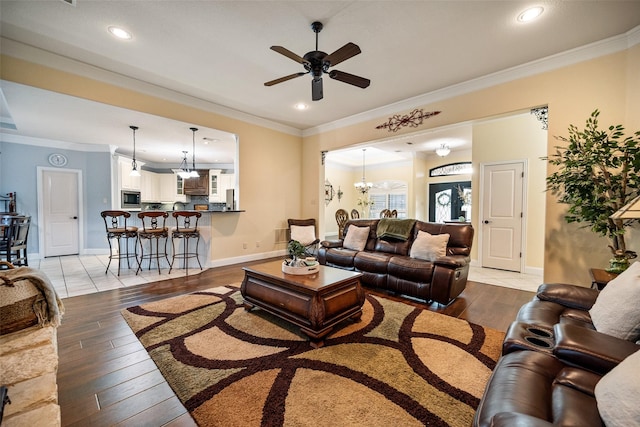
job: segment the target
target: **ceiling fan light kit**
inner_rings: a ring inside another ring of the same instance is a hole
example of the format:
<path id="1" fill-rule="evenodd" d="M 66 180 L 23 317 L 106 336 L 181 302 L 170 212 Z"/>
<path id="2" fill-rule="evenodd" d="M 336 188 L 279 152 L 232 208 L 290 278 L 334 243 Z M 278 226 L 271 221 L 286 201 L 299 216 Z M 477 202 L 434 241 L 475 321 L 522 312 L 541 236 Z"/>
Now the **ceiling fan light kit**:
<path id="1" fill-rule="evenodd" d="M 312 101 L 318 101 L 323 99 L 323 82 L 322 78 L 323 74 L 328 74 L 331 79 L 337 80 L 364 89 L 370 85 L 370 80 L 362 77 L 337 70 L 329 70 L 329 68 L 361 53 L 360 49 L 356 44 L 349 42 L 334 52 L 330 54 L 318 50 L 318 33 L 323 29 L 323 24 L 315 20 L 310 26 L 316 35 L 316 46 L 314 51 L 308 52 L 302 57 L 281 46 L 271 46 L 271 49 L 303 65 L 305 72 L 298 72 L 264 83 L 265 86 L 271 86 L 308 74 L 312 74 Z"/>

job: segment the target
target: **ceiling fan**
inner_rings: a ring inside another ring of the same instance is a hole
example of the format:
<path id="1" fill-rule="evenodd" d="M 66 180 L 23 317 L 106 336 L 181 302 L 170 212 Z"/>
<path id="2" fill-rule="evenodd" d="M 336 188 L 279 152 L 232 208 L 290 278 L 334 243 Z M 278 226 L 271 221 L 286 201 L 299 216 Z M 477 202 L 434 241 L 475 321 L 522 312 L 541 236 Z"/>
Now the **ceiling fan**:
<path id="1" fill-rule="evenodd" d="M 316 35 L 316 50 L 308 52 L 302 57 L 281 46 L 272 46 L 269 48 L 303 65 L 306 71 L 296 73 L 286 76 L 264 83 L 265 86 L 270 86 L 287 81 L 306 74 L 311 73 L 313 77 L 312 82 L 312 100 L 317 101 L 323 99 L 323 90 L 322 75 L 326 73 L 333 79 L 362 88 L 367 88 L 370 84 L 370 80 L 359 76 L 336 70 L 329 71 L 329 68 L 361 53 L 359 46 L 350 42 L 346 44 L 331 54 L 326 53 L 318 50 L 318 33 L 323 29 L 323 24 L 317 21 L 311 24 L 312 29 Z"/>

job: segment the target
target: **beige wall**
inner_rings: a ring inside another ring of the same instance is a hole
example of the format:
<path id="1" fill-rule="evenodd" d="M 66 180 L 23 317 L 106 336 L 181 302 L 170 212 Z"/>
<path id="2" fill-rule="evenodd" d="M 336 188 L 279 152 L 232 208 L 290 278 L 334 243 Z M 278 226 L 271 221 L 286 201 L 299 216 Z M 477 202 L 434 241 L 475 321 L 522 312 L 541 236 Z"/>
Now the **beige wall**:
<path id="1" fill-rule="evenodd" d="M 287 228 L 286 218 L 298 218 L 300 213 L 302 187 L 301 138 L 227 117 L 116 86 L 3 55 L 1 73 L 2 79 L 142 112 L 234 133 L 239 137 L 239 165 L 240 207 L 247 212 L 236 214 L 215 214 L 212 218 L 211 260 L 214 265 L 230 258 L 249 258 L 267 252 L 285 249 L 285 244 L 276 243 L 276 229 Z"/>
<path id="2" fill-rule="evenodd" d="M 471 188 L 480 189 L 480 171 L 483 164 L 508 161 L 524 161 L 526 170 L 525 179 L 525 193 L 524 208 L 525 230 L 524 247 L 525 265 L 528 271 L 532 269 L 542 269 L 544 264 L 545 187 L 546 163 L 540 158 L 546 155 L 547 133 L 535 116 L 527 113 L 474 124 L 473 129 L 473 159 L 474 171 Z M 479 251 L 478 236 L 481 232 L 482 220 L 479 216 L 480 194 L 476 190 L 473 194 L 475 208 L 472 214 L 472 221 L 477 231 L 472 254 L 472 258 L 480 260 Z"/>
<path id="3" fill-rule="evenodd" d="M 159 98 L 2 55 L 2 78 L 8 80 L 182 121 L 186 121 L 238 134 L 240 141 L 240 178 L 241 206 L 248 212 L 217 219 L 214 226 L 213 259 L 244 256 L 283 248 L 274 242 L 274 229 L 284 227 L 287 217 L 324 217 L 323 195 L 324 177 L 321 152 L 367 142 L 390 136 L 388 132 L 374 128 L 387 120 L 388 116 L 302 138 Z M 584 62 L 421 106 L 425 111 L 440 110 L 441 114 L 427 120 L 420 130 L 493 117 L 544 105 L 549 105 L 549 129 L 546 144 L 549 151 L 556 145 L 555 135 L 565 135 L 569 124 L 581 125 L 595 108 L 601 109 L 600 121 L 605 125 L 622 123 L 629 130 L 640 130 L 640 44 L 630 49 Z M 565 206 L 557 204 L 551 195 L 547 193 L 544 226 L 545 243 L 544 266 L 544 280 L 548 282 L 559 281 L 587 285 L 589 281 L 588 268 L 606 265 L 609 255 L 604 238 L 596 238 L 594 234 L 564 221 Z M 637 224 L 629 235 L 629 247 L 635 250 L 640 235 Z M 416 129 L 403 128 L 396 135 L 408 133 Z M 415 167 L 413 173 L 423 173 L 422 167 Z M 261 248 L 254 247 L 256 240 L 261 242 Z M 241 249 L 244 242 L 248 243 L 248 249 Z M 417 199 L 411 205 L 423 203 Z"/>
<path id="4" fill-rule="evenodd" d="M 549 105 L 549 127 L 547 141 L 547 152 L 559 143 L 553 136 L 566 134 L 566 130 L 570 124 L 581 125 L 595 108 L 601 109 L 601 122 L 606 125 L 621 123 L 629 129 L 640 130 L 640 81 L 640 44 L 630 49 L 559 69 L 520 79 L 431 104 L 420 106 L 427 111 L 440 110 L 442 113 L 426 121 L 421 130 L 492 117 L 544 105 Z M 544 264 L 544 280 L 548 282 L 563 282 L 590 285 L 588 268 L 606 266 L 610 255 L 606 246 L 607 240 L 577 226 L 566 223 L 563 218 L 566 207 L 558 204 L 550 194 L 546 194 L 546 204 L 544 224 L 545 245 Z M 386 121 L 388 116 L 366 122 L 305 137 L 303 148 L 305 159 L 312 153 L 339 148 L 387 137 L 389 132 L 375 129 L 376 125 Z M 319 168 L 305 162 L 305 171 L 311 176 L 321 176 Z M 404 128 L 396 134 L 410 133 L 411 129 Z M 637 225 L 630 237 L 637 236 Z M 306 197 L 306 190 L 303 195 L 303 207 Z M 629 243 L 631 249 L 640 249 Z"/>

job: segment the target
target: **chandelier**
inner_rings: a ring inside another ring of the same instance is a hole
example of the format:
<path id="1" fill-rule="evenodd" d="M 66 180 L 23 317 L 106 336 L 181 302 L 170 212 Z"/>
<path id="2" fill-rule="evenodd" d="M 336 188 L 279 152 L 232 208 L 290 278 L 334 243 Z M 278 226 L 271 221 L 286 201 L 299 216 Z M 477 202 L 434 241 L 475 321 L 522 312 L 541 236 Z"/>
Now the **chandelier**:
<path id="1" fill-rule="evenodd" d="M 132 168 L 130 174 L 130 176 L 141 176 L 141 174 L 139 170 L 138 169 L 135 155 L 136 151 L 135 137 L 135 133 L 138 128 L 139 127 L 131 125 L 130 128 L 133 132 L 133 151 Z"/>
<path id="2" fill-rule="evenodd" d="M 363 194 L 366 194 L 373 186 L 372 182 L 367 182 L 365 178 L 365 153 L 366 149 L 363 149 L 363 162 L 362 171 L 363 173 L 361 182 L 356 182 L 354 185 L 357 191 L 358 191 Z"/>
<path id="3" fill-rule="evenodd" d="M 436 154 L 441 157 L 443 157 L 447 156 L 450 152 L 450 148 L 446 144 L 442 144 L 440 147 L 435 150 Z"/>

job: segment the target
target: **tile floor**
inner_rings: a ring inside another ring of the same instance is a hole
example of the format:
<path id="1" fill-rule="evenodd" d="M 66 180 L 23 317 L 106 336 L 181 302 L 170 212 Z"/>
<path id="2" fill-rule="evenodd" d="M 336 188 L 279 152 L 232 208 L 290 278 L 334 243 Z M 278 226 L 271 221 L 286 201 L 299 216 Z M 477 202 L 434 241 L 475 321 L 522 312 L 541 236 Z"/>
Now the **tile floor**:
<path id="1" fill-rule="evenodd" d="M 183 268 L 174 268 L 169 275 L 169 268 L 162 268 L 160 273 L 152 267 L 150 271 L 145 266 L 138 276 L 132 260 L 132 268 L 128 270 L 126 261 L 122 261 L 120 276 L 117 275 L 117 260 L 112 261 L 109 270 L 105 275 L 108 259 L 108 255 L 69 255 L 71 256 L 53 257 L 31 261 L 30 266 L 44 272 L 50 280 L 61 298 L 65 298 L 119 288 L 128 287 L 150 282 L 185 276 L 186 272 Z M 190 265 L 188 275 L 200 274 L 201 270 L 196 266 L 195 268 Z M 176 267 L 183 263 L 176 260 Z"/>
<path id="2" fill-rule="evenodd" d="M 167 268 L 162 269 L 160 274 L 154 269 L 148 270 L 144 268 L 139 275 L 135 274 L 135 268 L 127 269 L 124 263 L 119 277 L 117 273 L 117 264 L 113 261 L 107 274 L 105 272 L 108 259 L 106 255 L 71 255 L 73 256 L 53 257 L 33 261 L 31 266 L 41 270 L 48 276 L 61 298 L 65 298 L 124 287 L 134 286 L 139 284 L 180 277 L 185 275 L 185 270 L 180 268 L 174 268 L 169 276 Z M 542 277 L 538 276 L 472 266 L 469 275 L 469 280 L 506 287 L 534 292 L 542 282 Z M 201 273 L 199 268 L 189 268 L 189 275 Z"/>

